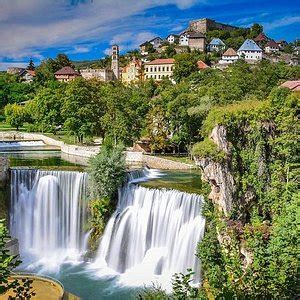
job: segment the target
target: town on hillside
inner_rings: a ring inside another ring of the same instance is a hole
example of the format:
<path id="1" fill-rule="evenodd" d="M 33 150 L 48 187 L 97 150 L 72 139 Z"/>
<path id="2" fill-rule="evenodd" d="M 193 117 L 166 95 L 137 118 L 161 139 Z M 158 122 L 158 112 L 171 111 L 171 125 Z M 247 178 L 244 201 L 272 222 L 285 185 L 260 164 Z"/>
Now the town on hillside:
<path id="1" fill-rule="evenodd" d="M 67 82 L 81 76 L 86 79 L 96 78 L 105 82 L 120 80 L 125 84 L 151 79 L 158 82 L 166 78 L 170 79 L 174 84 L 173 73 L 177 54 L 191 53 L 198 57 L 203 58 L 196 61 L 196 65 L 199 71 L 209 68 L 215 68 L 223 70 L 239 60 L 243 60 L 250 64 L 254 64 L 263 60 L 267 60 L 273 63 L 283 62 L 290 65 L 296 66 L 300 64 L 300 40 L 289 43 L 283 39 L 276 41 L 264 33 L 261 25 L 255 24 L 250 28 L 242 28 L 220 23 L 207 18 L 203 18 L 195 21 L 191 21 L 186 29 L 179 33 L 173 33 L 163 38 L 158 36 L 139 45 L 139 49 L 130 51 L 123 55 L 120 55 L 119 46 L 114 44 L 111 49 L 111 56 L 104 59 L 99 62 L 73 62 L 77 68 L 69 66 L 65 66 L 55 72 L 55 78 L 59 81 Z M 36 74 L 31 60 L 31 65 L 27 68 L 21 68 L 15 67 L 6 69 L 8 73 L 17 75 L 25 82 L 32 82 Z M 100 63 L 101 67 L 97 67 Z"/>

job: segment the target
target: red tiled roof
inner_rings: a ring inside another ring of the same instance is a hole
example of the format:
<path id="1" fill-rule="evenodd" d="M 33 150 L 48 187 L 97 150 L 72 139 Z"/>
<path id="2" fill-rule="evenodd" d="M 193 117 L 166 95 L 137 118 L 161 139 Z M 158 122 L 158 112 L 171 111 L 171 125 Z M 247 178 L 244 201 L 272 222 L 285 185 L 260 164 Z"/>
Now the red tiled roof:
<path id="1" fill-rule="evenodd" d="M 256 42 L 268 41 L 269 39 L 264 33 L 260 33 L 254 40 Z"/>
<path id="2" fill-rule="evenodd" d="M 173 58 L 170 58 L 166 59 L 156 59 L 150 62 L 148 62 L 144 65 L 152 65 L 167 64 L 174 64 L 175 60 Z"/>
<path id="3" fill-rule="evenodd" d="M 300 80 L 294 80 L 290 81 L 287 81 L 282 84 L 281 83 L 281 87 L 284 87 L 289 89 L 293 91 L 300 91 Z"/>
<path id="4" fill-rule="evenodd" d="M 201 69 L 205 69 L 210 67 L 204 62 L 200 60 L 198 61 L 197 62 L 198 68 Z"/>
<path id="5" fill-rule="evenodd" d="M 62 68 L 53 74 L 58 75 L 76 75 L 80 76 L 80 73 L 79 73 L 72 68 L 68 66 Z"/>
<path id="6" fill-rule="evenodd" d="M 279 48 L 277 43 L 273 40 L 270 40 L 266 45 L 266 47 L 277 48 Z"/>
<path id="7" fill-rule="evenodd" d="M 237 56 L 238 55 L 236 51 L 232 48 L 230 48 L 226 50 L 223 54 L 223 56 Z"/>

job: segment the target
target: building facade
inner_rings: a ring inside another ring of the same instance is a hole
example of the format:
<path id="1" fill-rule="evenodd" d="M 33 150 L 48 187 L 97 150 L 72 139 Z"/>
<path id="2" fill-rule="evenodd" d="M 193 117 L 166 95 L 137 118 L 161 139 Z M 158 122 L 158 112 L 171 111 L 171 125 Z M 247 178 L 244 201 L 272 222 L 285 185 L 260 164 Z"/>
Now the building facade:
<path id="1" fill-rule="evenodd" d="M 112 49 L 111 60 L 112 58 L 111 65 L 111 70 L 112 70 L 114 75 L 117 80 L 120 78 L 119 58 L 119 47 L 118 45 L 114 45 L 113 44 Z"/>
<path id="2" fill-rule="evenodd" d="M 145 79 L 153 79 L 156 81 L 160 81 L 165 78 L 172 78 L 175 60 L 171 58 L 172 59 L 156 59 L 150 62 L 145 63 L 144 69 Z"/>
<path id="3" fill-rule="evenodd" d="M 206 18 L 202 19 L 196 20 L 195 21 L 191 21 L 189 25 L 189 30 L 195 31 L 196 32 L 200 32 L 204 34 L 205 34 L 209 31 L 214 30 L 226 30 L 231 31 L 237 29 L 238 29 L 238 27 L 232 26 L 230 25 L 217 22 L 214 20 Z"/>
<path id="4" fill-rule="evenodd" d="M 228 49 L 223 53 L 222 58 L 219 62 L 219 64 L 230 64 L 236 62 L 239 58 L 239 56 L 235 50 L 231 48 Z"/>
<path id="5" fill-rule="evenodd" d="M 211 52 L 217 52 L 222 53 L 225 49 L 226 45 L 225 44 L 221 39 L 217 38 L 213 38 L 209 44 L 208 47 L 208 51 Z"/>
<path id="6" fill-rule="evenodd" d="M 238 50 L 237 53 L 240 59 L 241 58 L 246 60 L 244 61 L 250 62 L 254 62 L 261 61 L 262 59 L 262 55 L 263 51 L 262 50 L 253 40 L 249 39 L 248 38 Z"/>
<path id="7" fill-rule="evenodd" d="M 153 46 L 154 49 L 157 49 L 162 46 L 163 42 L 163 39 L 159 37 L 157 37 L 153 38 L 153 39 L 149 41 Z"/>
<path id="8" fill-rule="evenodd" d="M 279 51 L 280 49 L 278 45 L 274 40 L 271 40 L 266 43 L 268 44 L 266 44 L 264 49 L 266 53 L 275 53 Z"/>
<path id="9" fill-rule="evenodd" d="M 122 73 L 122 81 L 124 84 L 128 84 L 133 82 L 137 82 L 138 81 L 143 80 L 143 76 L 142 61 L 134 57 L 131 62 L 130 62 L 123 68 Z"/>
<path id="10" fill-rule="evenodd" d="M 56 79 L 61 82 L 68 82 L 76 78 L 81 76 L 81 74 L 80 73 L 76 71 L 72 68 L 68 66 L 62 68 L 56 72 L 54 74 Z"/>
<path id="11" fill-rule="evenodd" d="M 80 70 L 81 75 L 83 78 L 88 80 L 91 79 L 95 78 L 105 82 L 111 81 L 115 79 L 115 76 L 113 71 L 108 68 L 102 69 L 94 69 L 88 68 L 90 69 L 84 69 Z"/>
<path id="12" fill-rule="evenodd" d="M 204 52 L 206 49 L 206 40 L 205 36 L 201 33 L 193 33 L 189 35 L 188 40 L 188 45 L 191 50 L 198 50 Z"/>

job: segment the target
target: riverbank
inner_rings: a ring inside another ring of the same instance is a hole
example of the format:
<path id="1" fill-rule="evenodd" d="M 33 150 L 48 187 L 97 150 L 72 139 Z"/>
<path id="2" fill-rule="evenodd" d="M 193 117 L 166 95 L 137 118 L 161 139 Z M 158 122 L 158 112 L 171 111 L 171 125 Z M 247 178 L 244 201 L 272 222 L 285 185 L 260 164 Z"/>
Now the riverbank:
<path id="1" fill-rule="evenodd" d="M 26 140 L 35 141 L 42 141 L 47 145 L 58 147 L 64 154 L 86 158 L 96 155 L 100 150 L 100 146 L 87 146 L 71 145 L 39 133 L 33 133 L 13 131 L 0 131 L 0 141 Z M 141 152 L 132 151 L 129 147 L 126 152 L 126 163 L 130 165 L 135 164 L 145 165 L 151 168 L 169 170 L 187 170 L 192 169 L 197 167 L 193 164 L 190 164 L 165 158 L 144 154 Z"/>

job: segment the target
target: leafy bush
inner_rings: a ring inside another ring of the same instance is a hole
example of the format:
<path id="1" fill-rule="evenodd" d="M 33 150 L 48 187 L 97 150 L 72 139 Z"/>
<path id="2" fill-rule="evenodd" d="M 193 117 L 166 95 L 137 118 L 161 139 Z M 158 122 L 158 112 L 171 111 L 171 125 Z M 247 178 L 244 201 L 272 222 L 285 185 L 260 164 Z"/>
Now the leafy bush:
<path id="1" fill-rule="evenodd" d="M 225 154 L 222 150 L 218 149 L 218 146 L 209 138 L 205 138 L 204 141 L 195 144 L 192 150 L 192 154 L 196 157 L 203 158 L 211 158 L 212 160 L 220 162 L 221 161 L 225 159 Z"/>

